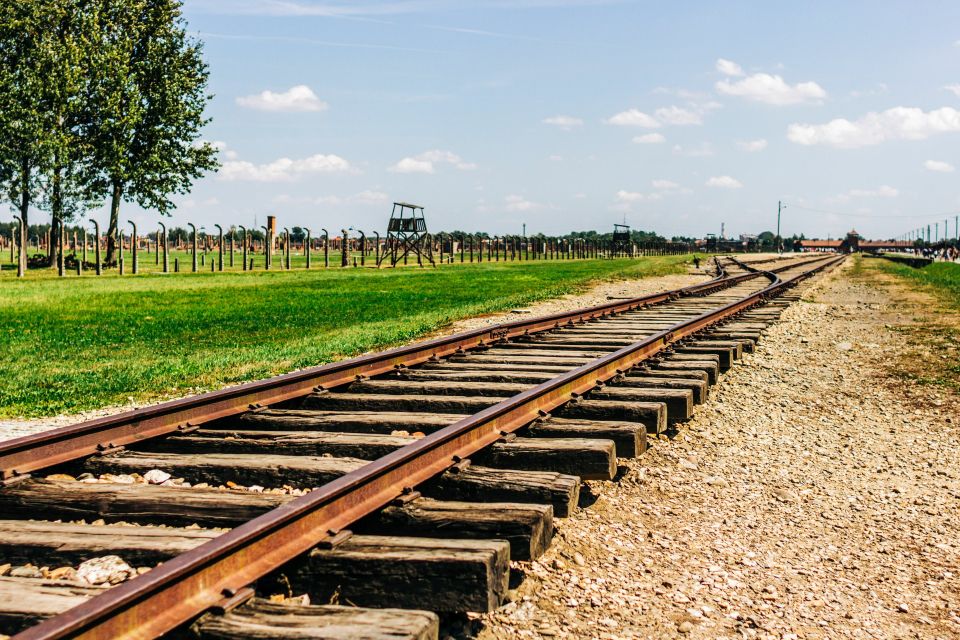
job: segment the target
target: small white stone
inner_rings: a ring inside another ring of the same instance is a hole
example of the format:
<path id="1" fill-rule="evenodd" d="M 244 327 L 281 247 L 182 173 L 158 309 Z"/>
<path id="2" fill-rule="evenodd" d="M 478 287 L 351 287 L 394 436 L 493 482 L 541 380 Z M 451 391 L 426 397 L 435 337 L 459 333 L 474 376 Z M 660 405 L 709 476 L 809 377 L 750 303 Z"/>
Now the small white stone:
<path id="1" fill-rule="evenodd" d="M 77 578 L 90 584 L 117 584 L 135 575 L 136 571 L 118 556 L 110 555 L 90 559 L 80 564 L 77 570 Z"/>
<path id="2" fill-rule="evenodd" d="M 146 483 L 158 485 L 162 484 L 171 478 L 171 474 L 158 469 L 152 469 L 143 474 L 143 478 Z"/>

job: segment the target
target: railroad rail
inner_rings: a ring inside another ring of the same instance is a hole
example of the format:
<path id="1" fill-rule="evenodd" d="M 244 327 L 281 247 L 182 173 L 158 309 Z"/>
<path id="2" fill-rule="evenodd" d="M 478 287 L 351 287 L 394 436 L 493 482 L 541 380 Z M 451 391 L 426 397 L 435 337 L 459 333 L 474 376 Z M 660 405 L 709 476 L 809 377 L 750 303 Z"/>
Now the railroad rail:
<path id="1" fill-rule="evenodd" d="M 163 563 L 139 576 L 96 594 L 74 588 L 70 608 L 45 584 L 49 608 L 6 616 L 0 582 L 0 634 L 7 619 L 20 638 L 154 638 L 189 624 L 198 637 L 244 637 L 244 614 L 259 620 L 295 613 L 302 624 L 323 624 L 333 612 L 322 607 L 285 608 L 256 599 L 258 581 L 307 575 L 297 586 L 326 599 L 333 593 L 361 606 L 372 588 L 369 604 L 412 608 L 413 598 L 434 603 L 437 611 L 487 610 L 498 606 L 506 589 L 507 559 L 533 559 L 549 544 L 553 516 L 563 517 L 576 507 L 581 479 L 614 479 L 617 458 L 642 454 L 648 434 L 660 435 L 687 419 L 720 373 L 756 341 L 763 326 L 778 315 L 785 291 L 843 258 L 818 256 L 764 262 L 761 268 L 729 258 L 717 259 L 718 277 L 698 285 L 549 316 L 499 324 L 0 443 L 0 511 L 24 518 L 203 525 L 202 534 L 175 529 L 176 543 L 144 552 L 156 527 L 125 527 L 126 552 Z M 53 556 L 74 560 L 103 554 L 110 543 L 45 543 L 91 526 L 48 523 L 17 539 L 19 557 Z M 99 483 L 94 478 L 142 475 L 163 468 L 195 486 Z M 429 582 L 444 568 L 461 575 L 465 564 L 474 567 L 470 585 L 439 581 L 460 595 L 424 594 L 417 580 Z M 205 483 L 307 489 L 304 495 L 215 490 Z M 350 624 L 407 624 L 410 613 L 390 610 Z M 39 471 L 94 475 L 91 481 L 34 477 Z M 428 638 L 437 620 L 419 611 L 415 620 Z M 414 548 L 451 548 L 447 564 Z M 419 536 L 402 538 L 352 533 L 356 530 Z M 403 577 L 391 576 L 385 558 L 394 558 Z M 14 544 L 0 542 L 0 565 Z M 470 508 L 494 502 L 480 518 Z M 25 590 L 22 581 L 6 587 Z"/>

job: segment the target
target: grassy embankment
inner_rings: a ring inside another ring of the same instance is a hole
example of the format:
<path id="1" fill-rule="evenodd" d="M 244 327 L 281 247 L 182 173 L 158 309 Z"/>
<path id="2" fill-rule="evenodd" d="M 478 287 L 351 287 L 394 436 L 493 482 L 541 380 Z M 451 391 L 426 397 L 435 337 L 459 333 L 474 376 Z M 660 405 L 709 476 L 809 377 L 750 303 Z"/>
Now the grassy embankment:
<path id="1" fill-rule="evenodd" d="M 4 374 L 0 379 L 0 417 L 37 417 L 81 411 L 133 401 L 139 402 L 214 388 L 326 362 L 413 340 L 460 318 L 497 311 L 583 289 L 588 283 L 602 279 L 647 277 L 683 272 L 689 256 L 557 262 L 487 263 L 437 269 L 272 271 L 243 273 L 118 276 L 63 278 L 42 276 L 0 281 L 0 345 Z"/>
<path id="2" fill-rule="evenodd" d="M 900 322 L 892 327 L 906 336 L 909 348 L 893 366 L 896 374 L 908 380 L 960 390 L 960 263 L 934 263 L 922 268 L 915 268 L 881 259 L 860 259 L 853 271 L 854 276 L 863 278 L 874 284 L 885 287 L 899 307 L 910 312 L 909 322 Z"/>

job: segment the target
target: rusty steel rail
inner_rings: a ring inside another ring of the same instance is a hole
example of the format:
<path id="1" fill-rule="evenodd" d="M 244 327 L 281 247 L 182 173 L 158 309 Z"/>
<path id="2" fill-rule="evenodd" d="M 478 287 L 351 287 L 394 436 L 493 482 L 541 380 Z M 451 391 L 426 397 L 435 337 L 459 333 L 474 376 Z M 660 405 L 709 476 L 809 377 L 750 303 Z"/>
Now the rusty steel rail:
<path id="1" fill-rule="evenodd" d="M 704 283 L 636 298 L 611 302 L 584 309 L 530 319 L 503 323 L 281 375 L 187 398 L 167 402 L 44 432 L 0 442 L 0 483 L 37 470 L 185 429 L 217 419 L 239 414 L 259 405 L 271 405 L 304 396 L 322 387 L 328 389 L 353 382 L 360 378 L 373 376 L 505 339 L 515 338 L 638 308 L 658 304 L 684 296 L 702 295 L 753 278 L 755 273 L 727 277 L 722 273 L 716 278 Z"/>
<path id="2" fill-rule="evenodd" d="M 429 478 L 467 460 L 475 452 L 557 408 L 578 398 L 673 344 L 705 328 L 723 322 L 844 258 L 812 261 L 822 264 L 783 282 L 773 272 L 762 272 L 772 283 L 758 292 L 683 322 L 570 371 L 435 432 L 238 527 L 72 609 L 22 632 L 15 640 L 51 640 L 65 638 L 155 638 L 196 617 L 209 608 L 240 597 L 252 582 L 326 540 L 330 541 L 358 519 L 382 507 Z"/>

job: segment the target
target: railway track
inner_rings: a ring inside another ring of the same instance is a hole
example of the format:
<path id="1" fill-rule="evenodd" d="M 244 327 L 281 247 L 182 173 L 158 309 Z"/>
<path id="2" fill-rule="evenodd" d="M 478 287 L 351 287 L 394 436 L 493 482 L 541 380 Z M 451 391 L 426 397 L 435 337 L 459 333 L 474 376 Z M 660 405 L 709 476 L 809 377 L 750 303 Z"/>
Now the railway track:
<path id="1" fill-rule="evenodd" d="M 198 638 L 436 638 L 439 612 L 490 611 L 501 604 L 511 583 L 511 560 L 534 560 L 549 547 L 554 519 L 577 509 L 583 480 L 615 480 L 618 458 L 641 456 L 649 440 L 669 434 L 703 402 L 716 381 L 792 299 L 788 289 L 839 260 L 820 256 L 748 263 L 718 258 L 716 278 L 704 284 L 581 310 L 493 326 L 0 443 L 0 632 L 23 638 L 150 638 L 168 634 Z"/>

